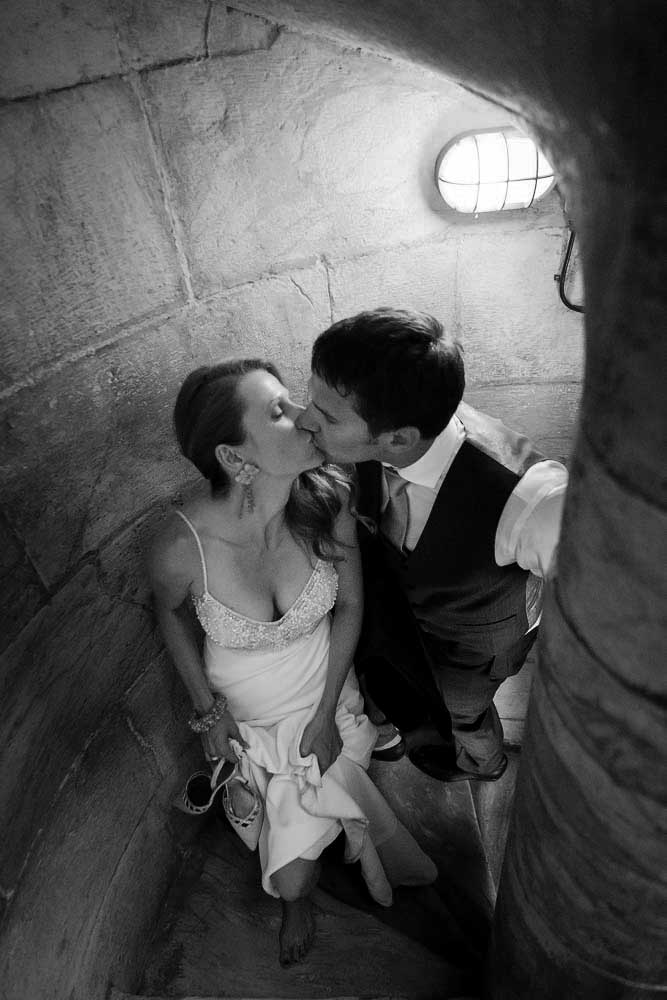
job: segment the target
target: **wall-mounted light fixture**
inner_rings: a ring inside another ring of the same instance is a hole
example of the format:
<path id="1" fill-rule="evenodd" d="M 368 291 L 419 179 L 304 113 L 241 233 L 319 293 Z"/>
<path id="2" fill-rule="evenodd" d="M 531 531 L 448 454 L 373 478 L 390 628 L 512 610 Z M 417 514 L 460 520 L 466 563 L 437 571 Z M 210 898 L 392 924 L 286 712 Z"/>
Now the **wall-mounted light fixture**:
<path id="1" fill-rule="evenodd" d="M 442 198 L 454 210 L 464 213 L 475 213 L 526 208 L 549 192 L 555 181 L 553 169 L 532 139 L 511 126 L 459 134 L 443 148 L 436 161 L 436 182 Z"/>

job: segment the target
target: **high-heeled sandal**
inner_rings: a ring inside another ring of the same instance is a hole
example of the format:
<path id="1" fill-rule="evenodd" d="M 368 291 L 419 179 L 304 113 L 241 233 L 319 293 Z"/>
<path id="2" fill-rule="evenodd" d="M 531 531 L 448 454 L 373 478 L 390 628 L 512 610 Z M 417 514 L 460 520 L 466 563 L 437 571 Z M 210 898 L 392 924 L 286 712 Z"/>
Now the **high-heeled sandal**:
<path id="1" fill-rule="evenodd" d="M 237 768 L 236 764 L 221 757 L 211 773 L 202 770 L 195 772 L 189 777 L 183 790 L 181 799 L 175 803 L 183 811 L 193 815 L 200 815 L 207 812 L 213 804 L 215 797 L 220 790 L 225 788 L 228 782 L 235 776 Z"/>
<path id="2" fill-rule="evenodd" d="M 254 851 L 257 845 L 262 826 L 264 815 L 263 804 L 261 799 L 248 781 L 237 772 L 226 780 L 223 792 L 223 810 L 234 830 L 250 850 Z M 232 808 L 230 788 L 232 781 L 240 783 L 253 796 L 253 803 L 246 817 L 238 817 Z"/>

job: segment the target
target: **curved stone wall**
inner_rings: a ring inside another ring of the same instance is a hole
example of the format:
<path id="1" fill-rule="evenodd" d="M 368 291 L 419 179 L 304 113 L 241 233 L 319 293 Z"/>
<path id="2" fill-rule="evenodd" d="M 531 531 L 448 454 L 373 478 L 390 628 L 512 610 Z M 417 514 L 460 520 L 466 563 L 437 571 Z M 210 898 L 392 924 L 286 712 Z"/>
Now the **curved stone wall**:
<path id="1" fill-rule="evenodd" d="M 558 167 L 570 211 L 581 240 L 586 286 L 586 366 L 581 412 L 558 557 L 542 624 L 540 666 L 528 716 L 526 751 L 523 755 L 495 917 L 494 939 L 486 995 L 498 1000 L 587 1000 L 591 997 L 621 1000 L 664 996 L 667 980 L 664 946 L 667 887 L 665 880 L 665 597 L 667 593 L 666 499 L 664 474 L 667 287 L 664 175 L 667 168 L 667 147 L 662 139 L 667 108 L 664 50 L 667 43 L 667 23 L 660 0 L 563 3 L 468 4 L 425 2 L 412 5 L 373 0 L 361 5 L 345 0 L 243 0 L 246 8 L 316 25 L 342 39 L 356 38 L 452 73 L 528 117 Z"/>
<path id="2" fill-rule="evenodd" d="M 460 130 L 506 123 L 511 113 L 426 70 L 216 3 L 15 3 L 0 12 L 4 50 L 0 59 L 2 162 L 0 249 L 3 365 L 0 386 L 3 419 L 0 527 L 3 581 L 2 696 L 0 801 L 6 829 L 0 849 L 2 983 L 8 1000 L 104 997 L 108 983 L 131 990 L 136 984 L 142 949 L 165 891 L 198 826 L 170 806 L 183 777 L 199 758 L 187 731 L 185 697 L 156 637 L 142 567 L 144 548 L 167 504 L 192 487 L 193 478 L 171 440 L 170 412 L 177 385 L 188 370 L 229 353 L 270 354 L 298 396 L 304 392 L 311 341 L 330 322 L 364 307 L 387 304 L 428 309 L 456 329 L 466 348 L 470 400 L 531 433 L 553 457 L 568 456 L 578 402 L 582 352 L 581 319 L 560 306 L 553 281 L 563 250 L 563 213 L 555 195 L 530 211 L 478 220 L 452 217 L 438 202 L 431 173 L 439 147 Z"/>

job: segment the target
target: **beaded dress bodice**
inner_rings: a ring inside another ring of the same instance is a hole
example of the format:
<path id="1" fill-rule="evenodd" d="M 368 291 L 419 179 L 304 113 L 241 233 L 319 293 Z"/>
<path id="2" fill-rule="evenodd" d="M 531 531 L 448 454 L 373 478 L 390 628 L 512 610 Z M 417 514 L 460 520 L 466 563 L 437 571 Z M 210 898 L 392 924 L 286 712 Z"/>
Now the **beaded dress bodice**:
<path id="1" fill-rule="evenodd" d="M 335 603 L 338 582 L 335 567 L 319 559 L 310 577 L 300 595 L 284 615 L 276 621 L 270 622 L 254 620 L 236 612 L 217 601 L 206 589 L 201 596 L 193 596 L 193 603 L 198 619 L 210 639 L 223 647 L 243 649 L 276 648 L 285 646 L 301 636 L 309 634 Z"/>
<path id="2" fill-rule="evenodd" d="M 181 511 L 176 511 L 190 528 L 197 542 L 202 564 L 204 587 L 203 594 L 191 596 L 198 619 L 210 640 L 223 647 L 246 650 L 284 647 L 300 637 L 310 633 L 335 604 L 338 586 L 338 575 L 334 565 L 319 559 L 299 596 L 283 616 L 275 621 L 261 621 L 249 618 L 229 608 L 220 602 L 208 591 L 206 566 L 200 539 L 192 523 Z"/>

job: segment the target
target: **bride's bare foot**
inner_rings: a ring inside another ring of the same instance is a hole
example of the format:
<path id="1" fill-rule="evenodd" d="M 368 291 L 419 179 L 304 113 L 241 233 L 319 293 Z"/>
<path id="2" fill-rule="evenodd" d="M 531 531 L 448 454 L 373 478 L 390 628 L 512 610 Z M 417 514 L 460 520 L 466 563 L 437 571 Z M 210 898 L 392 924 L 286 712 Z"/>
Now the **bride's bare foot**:
<path id="1" fill-rule="evenodd" d="M 279 934 L 280 956 L 280 963 L 284 968 L 301 961 L 310 949 L 313 943 L 315 928 L 315 922 L 312 904 L 308 897 L 302 897 L 293 901 L 281 900 L 283 912 L 282 925 Z"/>

